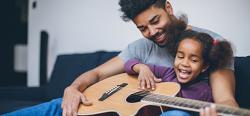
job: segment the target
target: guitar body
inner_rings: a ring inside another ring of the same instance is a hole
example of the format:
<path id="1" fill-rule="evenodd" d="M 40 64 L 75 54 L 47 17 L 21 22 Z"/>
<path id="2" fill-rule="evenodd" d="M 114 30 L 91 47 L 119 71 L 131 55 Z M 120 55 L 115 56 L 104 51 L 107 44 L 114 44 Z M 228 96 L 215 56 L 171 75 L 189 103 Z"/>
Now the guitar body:
<path id="1" fill-rule="evenodd" d="M 78 111 L 78 115 L 91 115 L 110 112 L 115 112 L 120 115 L 122 116 L 135 115 L 142 107 L 150 105 L 158 105 L 153 103 L 145 102 L 128 102 L 127 98 L 132 94 L 142 90 L 138 90 L 138 84 L 137 77 L 133 77 L 124 73 L 122 74 L 116 75 L 109 78 L 103 80 L 89 87 L 85 90 L 83 94 L 91 101 L 93 102 L 93 105 L 89 106 L 85 106 L 81 104 L 80 105 Z M 150 93 L 153 93 L 170 96 L 174 96 L 179 92 L 180 88 L 179 84 L 172 82 L 165 82 L 161 83 L 156 84 L 156 90 Z M 107 91 L 123 83 L 127 83 L 129 85 L 127 85 L 116 92 L 104 100 L 99 102 L 99 98 Z"/>

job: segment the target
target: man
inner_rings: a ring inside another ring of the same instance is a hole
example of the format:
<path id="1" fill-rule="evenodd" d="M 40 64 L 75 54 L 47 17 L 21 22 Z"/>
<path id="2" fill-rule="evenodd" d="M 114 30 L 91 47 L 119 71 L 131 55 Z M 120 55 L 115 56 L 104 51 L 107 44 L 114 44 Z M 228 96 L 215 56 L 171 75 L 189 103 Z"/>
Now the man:
<path id="1" fill-rule="evenodd" d="M 172 51 L 171 49 L 176 43 L 179 32 L 185 29 L 192 29 L 198 31 L 202 31 L 208 33 L 215 38 L 221 38 L 221 37 L 212 32 L 191 26 L 187 26 L 183 25 L 183 21 L 178 20 L 173 14 L 173 10 L 171 4 L 165 0 L 120 0 L 121 11 L 124 13 L 123 18 L 125 21 L 132 20 L 143 35 L 146 39 L 140 39 L 131 44 L 116 57 L 115 57 L 103 64 L 94 69 L 82 74 L 69 86 L 65 89 L 63 99 L 61 104 L 61 99 L 57 99 L 47 103 L 41 104 L 41 106 L 36 106 L 36 109 L 32 108 L 28 108 L 29 110 L 43 114 L 49 115 L 43 112 L 50 112 L 50 114 L 59 114 L 62 112 L 63 116 L 68 116 L 77 115 L 77 110 L 80 103 L 82 103 L 85 105 L 90 105 L 93 103 L 87 100 L 87 97 L 82 94 L 82 93 L 86 88 L 95 83 L 111 76 L 124 72 L 124 64 L 128 59 L 135 58 L 140 59 L 144 63 L 150 63 L 158 65 L 168 66 L 172 66 L 173 59 L 171 55 Z M 225 69 L 221 69 L 214 72 L 210 77 L 210 83 L 212 88 L 214 100 L 216 103 L 229 105 L 234 106 L 238 106 L 234 98 L 235 85 L 234 74 L 232 69 L 226 67 Z M 155 82 L 159 81 L 152 76 L 146 80 L 140 80 L 140 76 L 138 77 L 139 83 L 139 87 L 143 89 L 145 88 L 150 89 L 150 88 L 155 89 Z M 201 115 L 215 115 L 215 109 L 209 110 L 208 107 L 205 111 L 203 110 L 201 111 Z M 18 111 L 18 113 L 22 113 L 25 111 Z M 62 110 L 57 106 L 61 105 Z M 39 107 L 44 107 L 43 109 Z"/>
<path id="2" fill-rule="evenodd" d="M 134 57 L 139 59 L 145 63 L 150 63 L 162 65 L 167 66 L 172 66 L 171 49 L 172 44 L 175 42 L 176 38 L 175 31 L 169 28 L 184 28 L 181 26 L 172 27 L 171 23 L 176 23 L 176 19 L 173 13 L 172 5 L 164 0 L 120 0 L 121 11 L 124 13 L 123 18 L 125 21 L 132 20 L 143 35 L 147 39 L 141 39 L 129 45 L 128 48 L 123 51 L 116 57 L 96 68 L 81 75 L 68 87 L 66 88 L 64 93 L 62 106 L 63 110 L 63 115 L 69 115 L 76 114 L 77 109 L 80 102 L 86 105 L 90 105 L 91 103 L 82 93 L 87 87 L 99 81 L 114 75 L 124 72 L 123 66 L 125 61 Z M 212 89 L 213 93 L 214 101 L 219 104 L 223 104 L 233 106 L 238 106 L 234 98 L 235 86 L 234 73 L 232 69 L 225 67 L 227 68 L 218 70 L 211 74 L 210 78 L 210 82 Z M 146 87 L 154 89 L 155 85 L 154 82 L 154 78 L 150 78 L 147 80 L 139 80 L 139 86 L 142 88 Z M 210 34 L 215 38 L 222 38 L 214 33 L 191 26 L 187 26 L 186 28 L 191 29 L 198 31 L 204 31 Z M 205 113 L 203 109 L 200 115 L 209 115 L 209 109 L 206 108 Z M 170 50 L 168 54 L 166 50 Z M 152 40 L 155 44 L 151 43 Z M 211 109 L 214 111 L 214 108 Z"/>

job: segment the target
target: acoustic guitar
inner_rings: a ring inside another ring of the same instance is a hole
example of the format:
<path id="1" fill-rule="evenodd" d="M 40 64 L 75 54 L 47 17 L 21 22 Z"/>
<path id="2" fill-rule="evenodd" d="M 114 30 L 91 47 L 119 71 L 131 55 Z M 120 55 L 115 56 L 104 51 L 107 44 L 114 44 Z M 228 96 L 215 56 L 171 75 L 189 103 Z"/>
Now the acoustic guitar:
<path id="1" fill-rule="evenodd" d="M 164 82 L 156 84 L 156 90 L 152 91 L 142 91 L 138 89 L 137 81 L 137 77 L 131 76 L 124 73 L 122 74 L 116 75 L 109 78 L 103 80 L 87 88 L 83 93 L 89 100 L 93 102 L 93 105 L 87 106 L 80 104 L 78 111 L 78 115 L 92 115 L 110 112 L 115 112 L 121 116 L 127 116 L 136 115 L 137 113 L 142 107 L 151 105 L 156 106 L 164 106 L 192 111 L 199 112 L 200 109 L 211 105 L 212 103 L 195 100 L 187 99 L 179 97 L 174 96 L 179 92 L 180 88 L 180 84 L 173 82 Z M 216 104 L 216 109 L 219 115 L 244 116 L 250 116 L 250 110 L 222 105 Z"/>

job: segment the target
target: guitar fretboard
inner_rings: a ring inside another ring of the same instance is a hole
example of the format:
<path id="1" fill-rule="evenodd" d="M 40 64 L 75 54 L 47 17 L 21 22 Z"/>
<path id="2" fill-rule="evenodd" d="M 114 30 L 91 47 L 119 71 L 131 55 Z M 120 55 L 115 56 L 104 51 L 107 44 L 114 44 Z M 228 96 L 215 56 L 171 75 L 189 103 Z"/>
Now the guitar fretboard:
<path id="1" fill-rule="evenodd" d="M 142 100 L 141 101 L 151 102 L 152 103 L 161 105 L 170 107 L 182 109 L 192 111 L 199 112 L 200 109 L 211 105 L 212 103 L 201 101 L 189 99 L 178 97 L 168 96 L 156 94 L 151 93 L 147 91 L 146 92 L 142 92 L 136 93 L 140 96 L 144 96 Z M 220 116 L 221 115 L 225 115 L 246 116 L 250 116 L 250 110 L 239 108 L 232 107 L 223 105 L 217 105 L 216 103 L 216 109 Z"/>

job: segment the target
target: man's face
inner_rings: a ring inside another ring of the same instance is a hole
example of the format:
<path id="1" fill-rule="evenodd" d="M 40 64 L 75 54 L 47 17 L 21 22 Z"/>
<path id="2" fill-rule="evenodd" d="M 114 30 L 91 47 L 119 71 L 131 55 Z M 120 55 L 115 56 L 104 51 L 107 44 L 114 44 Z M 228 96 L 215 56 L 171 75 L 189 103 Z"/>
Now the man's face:
<path id="1" fill-rule="evenodd" d="M 172 38 L 173 39 L 170 33 L 167 31 L 170 26 L 169 25 L 173 22 L 170 17 L 169 13 L 165 9 L 161 8 L 157 8 L 157 7 L 152 6 L 148 9 L 147 9 L 135 17 L 134 20 L 133 20 L 137 27 L 141 32 L 145 38 L 149 39 L 154 42 L 159 46 L 165 46 L 169 40 L 170 42 Z"/>

